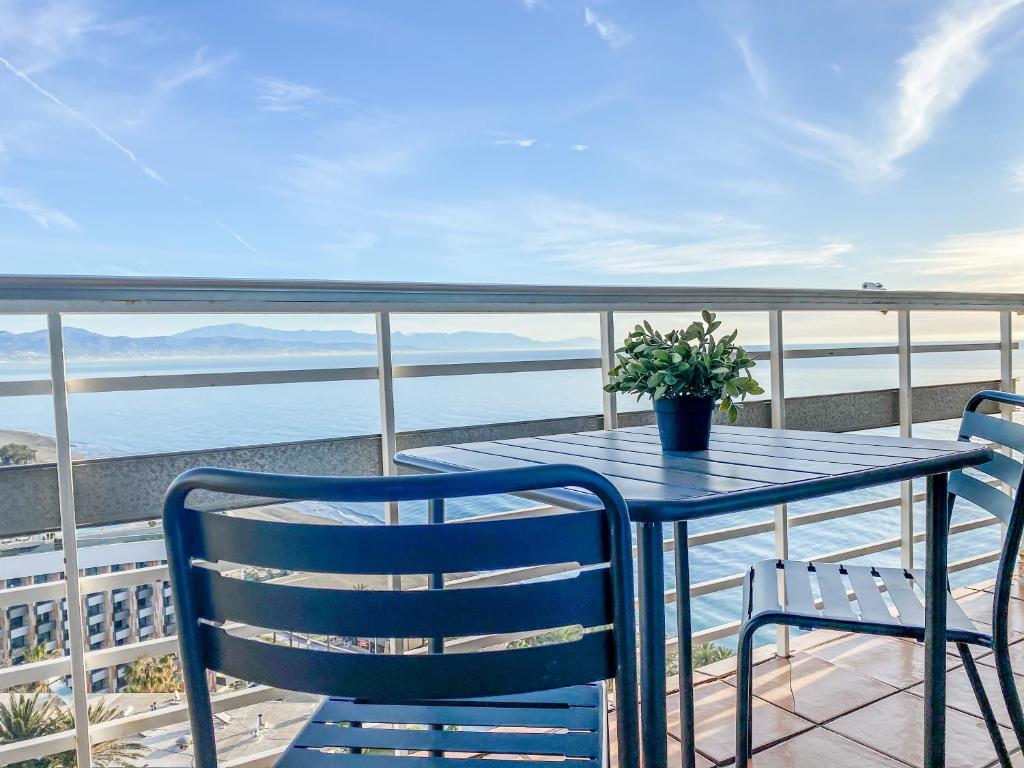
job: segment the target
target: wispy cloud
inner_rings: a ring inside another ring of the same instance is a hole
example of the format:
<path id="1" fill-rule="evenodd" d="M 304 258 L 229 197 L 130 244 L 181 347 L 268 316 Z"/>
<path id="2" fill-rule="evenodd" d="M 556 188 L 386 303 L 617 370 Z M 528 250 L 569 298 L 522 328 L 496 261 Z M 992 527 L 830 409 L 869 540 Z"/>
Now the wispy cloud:
<path id="1" fill-rule="evenodd" d="M 5 58 L 0 55 L 0 63 L 5 69 L 28 85 L 38 93 L 53 103 L 75 120 L 85 125 L 102 140 L 117 150 L 149 178 L 161 184 L 166 184 L 165 179 L 149 166 L 140 160 L 134 152 L 109 134 L 84 115 L 68 105 L 54 94 L 40 85 L 26 73 L 13 65 Z"/>
<path id="2" fill-rule="evenodd" d="M 531 147 L 536 143 L 537 139 L 533 138 L 505 138 L 494 140 L 492 143 L 497 146 L 514 146 L 522 148 L 527 148 Z"/>
<path id="3" fill-rule="evenodd" d="M 1008 183 L 1011 189 L 1018 191 L 1024 191 L 1024 162 L 1020 162 L 1010 167 L 1008 175 Z"/>
<path id="4" fill-rule="evenodd" d="M 287 81 L 275 78 L 254 78 L 254 82 L 257 88 L 257 98 L 263 111 L 284 113 L 306 111 L 313 105 L 327 101 L 327 97 L 320 89 L 307 85 Z"/>
<path id="5" fill-rule="evenodd" d="M 215 75 L 232 61 L 233 56 L 228 54 L 212 57 L 208 56 L 208 48 L 205 46 L 198 49 L 194 55 L 187 62 L 168 71 L 158 78 L 155 85 L 155 89 L 158 94 L 166 96 L 189 83 L 206 79 Z"/>
<path id="6" fill-rule="evenodd" d="M 747 73 L 759 94 L 763 97 L 769 96 L 771 92 L 770 81 L 768 74 L 762 63 L 754 51 L 750 41 L 749 35 L 736 35 L 734 41 L 739 51 Z"/>
<path id="7" fill-rule="evenodd" d="M 228 234 L 249 251 L 256 252 L 257 250 L 254 246 L 241 236 L 240 234 L 217 217 L 212 217 L 213 222 L 225 232 Z"/>
<path id="8" fill-rule="evenodd" d="M 720 215 L 668 211 L 637 216 L 572 200 L 541 195 L 470 203 L 386 209 L 377 215 L 388 218 L 391 225 L 451 256 L 463 254 L 470 258 L 482 252 L 517 263 L 545 263 L 584 274 L 621 276 L 668 276 L 787 266 L 821 268 L 838 266 L 854 245 L 843 237 L 798 237 Z"/>
<path id="9" fill-rule="evenodd" d="M 951 235 L 926 248 L 922 255 L 891 260 L 890 268 L 904 275 L 910 270 L 919 270 L 940 287 L 958 290 L 987 290 L 999 292 L 1024 290 L 1024 228 L 971 232 Z M 998 270 L 993 270 L 993 264 L 1001 265 Z"/>
<path id="10" fill-rule="evenodd" d="M 604 16 L 600 16 L 587 6 L 584 10 L 584 22 L 586 27 L 594 29 L 601 38 L 613 49 L 621 48 L 632 41 L 633 36 L 617 24 Z"/>
<path id="11" fill-rule="evenodd" d="M 863 138 L 778 111 L 771 119 L 797 139 L 789 146 L 802 155 L 835 168 L 855 178 L 878 179 L 898 173 L 900 161 L 928 141 L 943 118 L 958 105 L 971 86 L 982 76 L 988 67 L 987 46 L 994 34 L 1014 16 L 1024 0 L 953 0 L 934 17 L 916 46 L 900 59 L 899 73 L 886 122 L 875 130 L 877 137 Z M 737 37 L 736 42 L 750 77 L 762 95 L 769 95 L 769 81 L 747 38 Z"/>
<path id="12" fill-rule="evenodd" d="M 582 152 L 586 151 L 590 149 L 589 145 L 583 144 L 574 144 L 570 147 L 573 151 Z"/>
<path id="13" fill-rule="evenodd" d="M 89 34 L 105 28 L 100 22 L 91 3 L 74 0 L 31 0 L 25 3 L 14 0 L 0 0 L 0 51 L 23 62 L 24 70 L 31 73 L 38 72 L 51 68 L 76 54 Z"/>
<path id="14" fill-rule="evenodd" d="M 31 195 L 23 190 L 14 188 L 0 186 L 0 208 L 12 209 L 28 216 L 43 228 L 49 230 L 54 228 L 75 231 L 79 231 L 80 227 L 72 218 L 62 211 L 41 204 Z"/>

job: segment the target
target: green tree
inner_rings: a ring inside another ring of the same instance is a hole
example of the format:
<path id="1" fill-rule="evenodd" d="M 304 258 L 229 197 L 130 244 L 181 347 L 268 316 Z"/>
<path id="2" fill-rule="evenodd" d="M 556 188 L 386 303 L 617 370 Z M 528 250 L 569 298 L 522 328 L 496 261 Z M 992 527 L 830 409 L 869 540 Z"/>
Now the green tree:
<path id="1" fill-rule="evenodd" d="M 57 653 L 48 649 L 45 643 L 40 643 L 35 645 L 26 647 L 23 651 L 21 658 L 24 663 L 33 663 L 45 661 L 55 657 Z M 49 689 L 48 685 L 51 680 L 40 680 L 17 687 L 16 690 L 41 693 L 46 693 Z"/>
<path id="2" fill-rule="evenodd" d="M 55 704 L 56 700 L 48 698 L 41 701 L 38 693 L 28 696 L 20 693 L 12 696 L 7 703 L 0 703 L 0 743 L 9 743 L 67 731 L 74 729 L 74 717 L 71 709 Z M 135 768 L 135 761 L 141 759 L 145 751 L 141 744 L 120 740 L 95 743 L 92 748 L 93 768 Z M 77 754 L 72 750 L 49 756 L 10 764 L 14 768 L 77 768 Z M 88 707 L 88 718 L 90 723 L 95 724 L 109 721 L 124 716 L 124 711 L 101 702 Z"/>
<path id="3" fill-rule="evenodd" d="M 718 645 L 712 642 L 706 642 L 695 645 L 692 650 L 692 660 L 694 668 L 702 667 L 734 656 L 734 652 L 730 649 L 726 647 Z"/>
<path id="4" fill-rule="evenodd" d="M 126 673 L 126 691 L 130 693 L 168 693 L 184 690 L 179 668 L 175 657 L 172 653 L 157 658 L 146 656 L 141 657 L 132 663 Z"/>
<path id="5" fill-rule="evenodd" d="M 91 752 L 92 756 L 93 768 L 135 768 L 135 762 L 143 757 L 145 750 L 141 744 L 117 739 L 93 744 Z M 91 725 L 115 720 L 124 716 L 124 711 L 101 701 L 88 706 L 88 719 Z M 53 755 L 48 758 L 46 768 L 78 768 L 76 751 L 71 750 Z M 69 708 L 60 708 L 55 719 L 59 731 L 74 729 L 74 716 Z"/>
<path id="6" fill-rule="evenodd" d="M 555 643 L 570 642 L 581 639 L 583 635 L 583 628 L 580 626 L 573 626 L 554 629 L 540 634 L 518 640 L 512 641 L 507 644 L 507 649 L 526 648 L 533 647 Z"/>
<path id="7" fill-rule="evenodd" d="M 727 658 L 731 658 L 735 653 L 727 647 L 717 645 L 712 642 L 696 644 L 692 649 L 692 668 L 696 669 Z M 666 668 L 668 676 L 678 674 L 679 670 L 679 657 L 677 653 L 669 653 L 666 658 Z"/>
<path id="8" fill-rule="evenodd" d="M 36 451 L 25 445 L 21 444 L 10 443 L 0 447 L 0 466 L 22 465 L 34 463 L 36 459 Z"/>
<path id="9" fill-rule="evenodd" d="M 31 697 L 20 693 L 11 696 L 7 703 L 0 703 L 0 743 L 10 743 L 40 737 L 57 732 L 55 725 L 55 707 L 52 700 L 48 698 L 40 703 L 38 692 Z M 11 763 L 12 768 L 46 768 L 49 760 L 41 758 Z"/>

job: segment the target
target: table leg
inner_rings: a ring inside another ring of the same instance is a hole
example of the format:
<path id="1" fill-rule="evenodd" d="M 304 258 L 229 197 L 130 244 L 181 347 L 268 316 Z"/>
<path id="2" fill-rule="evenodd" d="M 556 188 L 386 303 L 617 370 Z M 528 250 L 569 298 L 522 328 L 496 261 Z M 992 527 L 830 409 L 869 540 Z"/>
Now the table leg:
<path id="1" fill-rule="evenodd" d="M 639 617 L 640 628 L 641 666 L 640 683 L 641 689 L 642 751 L 645 768 L 667 768 L 667 737 L 665 643 L 664 570 L 664 555 L 661 523 L 638 523 L 637 528 L 639 595 L 640 604 Z"/>
<path id="2" fill-rule="evenodd" d="M 682 757 L 681 762 L 682 768 L 695 768 L 694 695 L 693 691 L 692 642 L 688 540 L 688 527 L 686 521 L 676 522 L 674 531 L 675 543 L 677 639 L 679 675 L 680 733 Z"/>
<path id="3" fill-rule="evenodd" d="M 945 768 L 945 711 L 946 693 L 945 689 L 947 600 L 947 571 L 948 509 L 947 475 L 944 473 L 927 477 L 927 515 L 925 609 L 925 696 L 924 719 L 924 764 L 926 768 Z"/>

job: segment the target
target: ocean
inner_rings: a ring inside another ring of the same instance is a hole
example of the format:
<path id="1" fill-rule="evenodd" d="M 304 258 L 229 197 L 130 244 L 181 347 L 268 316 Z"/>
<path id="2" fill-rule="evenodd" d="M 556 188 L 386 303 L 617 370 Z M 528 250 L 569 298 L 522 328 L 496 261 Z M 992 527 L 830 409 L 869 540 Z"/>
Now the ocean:
<path id="1" fill-rule="evenodd" d="M 73 449 L 90 458 L 366 434 L 380 431 L 376 381 L 339 382 L 86 394 L 72 395 L 68 406 Z M 395 381 L 396 420 L 399 431 L 600 413 L 601 407 L 600 375 L 596 369 L 571 371 L 402 379 Z M 349 355 L 203 359 L 191 358 L 68 362 L 68 377 L 87 377 L 376 365 L 374 355 L 358 353 Z M 787 397 L 895 387 L 898 379 L 895 355 L 786 361 Z M 791 556 L 805 558 L 900 534 L 897 508 L 792 529 L 790 536 Z M 691 558 L 693 583 L 738 573 L 754 560 L 773 556 L 773 537 L 768 534 L 693 548 Z M 917 354 L 914 358 L 914 385 L 998 379 L 998 354 L 991 352 Z M 0 398 L 0 428 L 53 435 L 52 407 L 48 397 Z M 595 356 L 596 350 L 478 352 L 474 353 L 395 353 L 395 364 L 442 363 Z M 740 595 L 736 589 L 694 600 L 694 623 L 697 630 L 737 619 Z M 998 548 L 999 530 L 994 526 L 956 536 L 951 544 L 951 561 Z M 899 495 L 897 486 L 888 486 L 790 505 L 791 514 Z M 317 505 L 310 511 L 357 525 L 381 519 L 382 511 L 370 505 Z M 46 361 L 0 362 L 0 381 L 48 378 Z M 452 503 L 448 513 L 455 518 L 523 505 L 515 499 L 499 498 Z M 757 509 L 691 524 L 692 533 L 764 519 L 772 515 L 771 509 Z M 915 436 L 954 438 L 956 421 L 915 425 Z M 952 575 L 954 585 L 975 583 L 994 574 L 991 564 Z M 410 505 L 402 509 L 402 520 L 409 523 L 423 519 L 424 509 Z M 898 550 L 872 555 L 872 563 L 899 564 Z M 978 516 L 978 510 L 965 505 L 956 510 L 955 520 Z M 767 366 L 755 368 L 755 376 L 771 392 Z M 621 411 L 642 408 L 630 398 L 619 398 Z M 917 510 L 917 526 L 923 526 L 923 508 Z M 673 607 L 668 605 L 670 628 L 674 627 Z M 673 574 L 667 566 L 668 587 L 673 586 Z"/>

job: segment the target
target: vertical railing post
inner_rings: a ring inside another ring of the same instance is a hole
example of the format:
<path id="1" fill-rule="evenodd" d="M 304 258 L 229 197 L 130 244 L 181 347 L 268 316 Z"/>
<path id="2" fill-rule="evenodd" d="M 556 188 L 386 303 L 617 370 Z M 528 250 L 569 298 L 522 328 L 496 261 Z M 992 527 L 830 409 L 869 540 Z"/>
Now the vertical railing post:
<path id="1" fill-rule="evenodd" d="M 91 766 L 85 660 L 85 631 L 79 573 L 75 506 L 68 411 L 65 360 L 61 317 L 59 313 L 49 313 L 48 318 L 48 335 L 57 460 L 57 475 L 70 647 L 77 764 L 81 766 Z"/>
<path id="2" fill-rule="evenodd" d="M 397 473 L 394 457 L 397 449 L 395 418 L 391 326 L 389 312 L 376 312 L 375 317 L 381 436 L 382 475 L 391 477 Z M 388 525 L 399 525 L 399 503 L 394 501 L 386 502 L 385 520 Z M 389 577 L 391 590 L 401 590 L 402 585 L 401 575 L 393 574 Z M 394 652 L 401 653 L 404 649 L 404 642 L 399 638 L 393 638 L 392 643 Z"/>
<path id="3" fill-rule="evenodd" d="M 913 429 L 912 398 L 912 371 L 911 367 L 912 351 L 909 310 L 898 310 L 897 315 L 898 387 L 898 404 L 900 437 L 911 438 Z M 901 561 L 903 568 L 911 569 L 914 567 L 914 495 L 913 481 L 907 480 L 900 483 Z"/>
<path id="4" fill-rule="evenodd" d="M 1013 316 L 1012 312 L 1008 310 L 1001 310 L 999 314 L 1000 339 L 999 343 L 1000 355 L 1000 390 L 1007 392 L 1014 392 L 1013 371 L 1013 334 L 1012 330 Z M 1001 416 L 1007 420 L 1012 420 L 1014 408 L 1008 404 L 1000 404 Z M 1024 568 L 1024 558 L 1018 558 L 1018 573 L 1020 574 Z M 1000 526 L 1002 536 L 1004 539 L 1007 532 L 1007 525 L 1003 522 Z M 1010 485 L 1000 484 L 1004 491 L 1011 493 Z M 1012 451 L 1005 446 L 1001 452 L 1011 456 Z"/>
<path id="5" fill-rule="evenodd" d="M 769 340 L 771 391 L 771 420 L 773 429 L 781 429 L 785 427 L 786 419 L 784 369 L 784 346 L 782 310 L 770 310 L 769 315 Z M 776 558 L 786 559 L 789 555 L 788 509 L 786 504 L 779 504 L 774 506 L 774 533 Z M 778 625 L 776 631 L 776 648 L 778 656 L 785 657 L 790 656 L 789 627 Z M 784 594 L 785 586 L 780 572 L 780 594 Z"/>
<path id="6" fill-rule="evenodd" d="M 614 351 L 616 347 L 615 340 L 614 315 L 612 311 L 600 312 L 601 373 L 603 386 L 609 383 L 609 371 L 617 365 Z M 605 431 L 617 428 L 618 424 L 617 403 L 616 394 L 603 391 L 603 424 Z"/>

